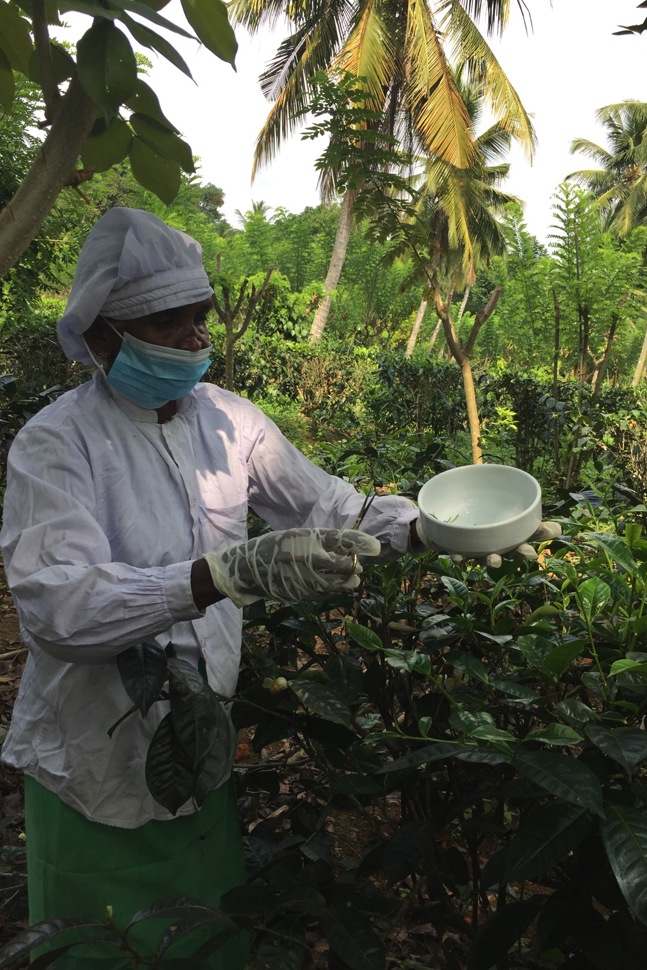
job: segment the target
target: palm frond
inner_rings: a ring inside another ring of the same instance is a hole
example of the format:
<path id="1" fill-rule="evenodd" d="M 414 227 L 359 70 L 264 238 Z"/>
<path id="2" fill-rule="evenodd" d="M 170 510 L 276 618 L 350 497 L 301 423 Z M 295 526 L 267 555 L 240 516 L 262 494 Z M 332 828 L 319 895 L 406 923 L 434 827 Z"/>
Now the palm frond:
<path id="1" fill-rule="evenodd" d="M 485 102 L 496 119 L 526 151 L 527 157 L 531 159 L 536 143 L 536 137 L 530 117 L 496 57 L 475 23 L 457 0 L 446 0 L 445 15 L 441 23 L 452 49 L 450 55 L 458 72 L 466 71 L 468 76 L 480 85 Z"/>

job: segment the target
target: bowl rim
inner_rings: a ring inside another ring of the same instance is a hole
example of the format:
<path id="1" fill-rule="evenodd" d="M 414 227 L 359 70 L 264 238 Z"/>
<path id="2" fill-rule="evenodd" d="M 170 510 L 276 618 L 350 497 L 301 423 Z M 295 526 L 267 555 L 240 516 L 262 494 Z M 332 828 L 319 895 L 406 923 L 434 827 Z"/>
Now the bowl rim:
<path id="1" fill-rule="evenodd" d="M 481 464 L 470 464 L 443 470 L 435 475 L 422 485 L 418 493 L 418 509 L 430 523 L 436 523 L 440 529 L 453 530 L 454 534 L 464 533 L 466 535 L 473 534 L 475 530 L 484 531 L 494 531 L 510 525 L 525 516 L 539 505 L 541 518 L 541 509 L 542 491 L 540 483 L 529 473 L 515 466 L 498 463 L 485 463 Z M 443 521 L 437 518 L 422 505 L 420 499 L 423 491 L 435 481 L 438 477 L 456 472 L 461 472 L 470 468 L 506 468 L 524 477 L 534 484 L 534 496 L 532 501 L 521 511 L 504 519 L 488 524 L 473 526 Z"/>

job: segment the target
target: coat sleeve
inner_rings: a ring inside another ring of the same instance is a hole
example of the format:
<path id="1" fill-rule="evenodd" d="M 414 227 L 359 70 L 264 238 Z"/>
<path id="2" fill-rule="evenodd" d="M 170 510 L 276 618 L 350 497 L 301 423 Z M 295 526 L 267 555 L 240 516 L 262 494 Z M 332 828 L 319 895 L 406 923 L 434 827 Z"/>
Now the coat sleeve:
<path id="1" fill-rule="evenodd" d="M 102 663 L 129 647 L 168 629 L 176 622 L 202 616 L 193 601 L 190 584 L 191 561 L 146 569 L 112 561 L 109 542 L 94 513 L 94 491 L 91 470 L 82 449 L 56 429 L 35 426 L 23 428 L 10 449 L 1 541 L 7 577 L 26 638 L 56 658 L 67 662 Z"/>
<path id="2" fill-rule="evenodd" d="M 274 528 L 309 527 L 354 528 L 365 501 L 365 495 L 355 489 L 351 483 L 324 471 L 309 460 L 285 438 L 273 422 L 250 404 L 246 437 L 249 442 L 248 465 L 250 485 L 250 506 Z M 408 548 L 410 524 L 418 515 L 417 505 L 403 496 L 384 495 L 374 498 L 359 527 L 377 538 L 382 544 L 381 558 L 387 559 L 404 554 Z"/>

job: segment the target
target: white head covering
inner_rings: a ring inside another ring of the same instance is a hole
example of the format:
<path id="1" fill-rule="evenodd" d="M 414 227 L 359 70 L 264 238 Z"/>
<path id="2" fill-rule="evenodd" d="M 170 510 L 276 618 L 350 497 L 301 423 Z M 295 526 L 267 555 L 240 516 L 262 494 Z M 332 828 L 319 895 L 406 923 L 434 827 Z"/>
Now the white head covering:
<path id="1" fill-rule="evenodd" d="M 202 264 L 202 251 L 198 242 L 186 234 L 169 226 L 152 214 L 140 209 L 115 207 L 103 215 L 91 230 L 81 250 L 72 287 L 65 312 L 57 324 L 59 340 L 67 358 L 90 364 L 91 359 L 82 336 L 100 313 L 122 321 L 164 310 L 209 299 L 213 292 Z"/>

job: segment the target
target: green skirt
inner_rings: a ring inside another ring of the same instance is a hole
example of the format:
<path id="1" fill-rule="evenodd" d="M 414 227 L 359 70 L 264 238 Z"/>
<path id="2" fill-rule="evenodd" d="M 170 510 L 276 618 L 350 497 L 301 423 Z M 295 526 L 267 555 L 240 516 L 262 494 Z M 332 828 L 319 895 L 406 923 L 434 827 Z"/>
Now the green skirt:
<path id="1" fill-rule="evenodd" d="M 31 778 L 25 777 L 25 814 L 30 924 L 58 916 L 93 917 L 103 920 L 109 911 L 116 926 L 123 930 L 137 911 L 165 897 L 186 895 L 217 906 L 221 895 L 244 882 L 243 854 L 232 781 L 209 794 L 199 812 L 167 821 L 151 821 L 136 829 L 117 828 L 90 821 Z M 105 944 L 93 943 L 73 947 L 60 964 L 68 970 L 138 966 L 136 959 Z M 198 965 L 213 970 L 242 970 L 249 956 L 245 934 L 238 934 Z M 136 953 L 152 958 L 162 932 L 177 921 L 153 919 L 136 924 L 128 933 L 128 943 Z M 207 930 L 195 930 L 169 948 L 165 958 L 190 958 L 209 935 Z"/>

